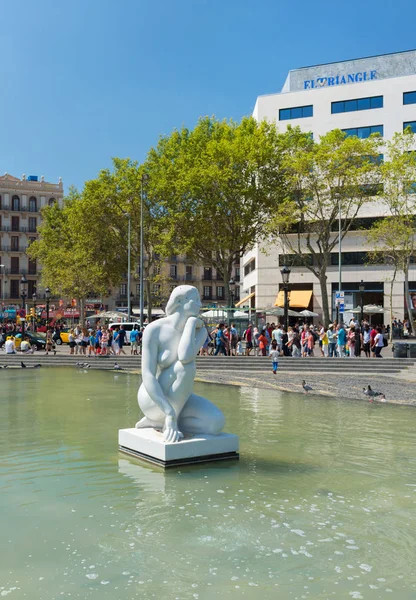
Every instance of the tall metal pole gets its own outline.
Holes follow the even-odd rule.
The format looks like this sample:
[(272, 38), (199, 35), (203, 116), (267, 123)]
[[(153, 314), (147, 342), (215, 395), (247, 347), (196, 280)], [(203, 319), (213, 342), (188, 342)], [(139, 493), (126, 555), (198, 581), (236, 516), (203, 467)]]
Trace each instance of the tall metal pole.
[[(339, 194), (338, 198), (339, 208), (339, 257), (338, 255), (339, 262), (338, 285), (338, 291), (341, 292), (342, 288), (342, 267), (341, 262), (342, 254), (341, 249), (342, 245), (341, 228), (341, 197)], [(343, 314), (339, 309), (339, 322), (342, 323), (343, 321)]]
[(127, 285), (127, 303), (128, 301), (127, 312), (128, 322), (132, 321), (131, 320), (131, 299), (130, 295), (131, 289), (131, 218), (130, 214), (127, 214), (128, 222), (128, 262)]
[(140, 223), (140, 328), (143, 328), (144, 316), (144, 254), (144, 220), (143, 199), (144, 189), (143, 191), (144, 184), (148, 178), (147, 174), (143, 174), (141, 178), (141, 200)]
[(288, 329), (288, 284), (284, 284), (284, 326), (286, 333)]

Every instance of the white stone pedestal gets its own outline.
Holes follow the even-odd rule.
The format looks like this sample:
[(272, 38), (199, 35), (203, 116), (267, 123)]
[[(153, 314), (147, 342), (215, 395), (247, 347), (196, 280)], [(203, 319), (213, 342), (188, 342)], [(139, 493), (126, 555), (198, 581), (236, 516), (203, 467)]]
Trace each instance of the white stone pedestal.
[(165, 443), (161, 432), (150, 428), (144, 429), (131, 428), (119, 430), (119, 451), (152, 463), (165, 467), (230, 459), (238, 459), (239, 439), (237, 435), (224, 433), (216, 435), (186, 435), (184, 439), (176, 443)]

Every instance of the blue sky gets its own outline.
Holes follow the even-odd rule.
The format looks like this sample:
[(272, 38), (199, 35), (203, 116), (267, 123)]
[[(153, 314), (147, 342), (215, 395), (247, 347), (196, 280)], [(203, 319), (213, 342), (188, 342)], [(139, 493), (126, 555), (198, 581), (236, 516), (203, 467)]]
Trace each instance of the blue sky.
[(45, 175), (45, 180), (54, 182), (62, 175), (66, 190), (71, 183), (81, 187), (84, 181), (95, 177), (100, 169), (110, 166), (112, 156), (129, 157), (142, 161), (159, 136), (185, 124), (191, 128), (201, 114), (238, 119), (252, 111), (257, 95), (276, 92), (281, 89), (288, 70), (302, 66), (416, 48), (415, 28), (416, 6), (414, 0), (353, 0), (341, 3), (325, 0), (286, 2), (278, 0), (92, 0), (1, 0), (0, 5), (2, 25), (0, 72), (0, 114), (1, 118), (0, 173)]

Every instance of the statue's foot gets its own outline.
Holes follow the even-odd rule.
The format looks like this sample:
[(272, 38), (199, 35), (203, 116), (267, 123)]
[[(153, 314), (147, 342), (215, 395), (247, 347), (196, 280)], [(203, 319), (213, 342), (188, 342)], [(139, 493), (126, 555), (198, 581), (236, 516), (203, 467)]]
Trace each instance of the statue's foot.
[(143, 417), (140, 421), (136, 423), (135, 428), (149, 428), (160, 429), (163, 427), (163, 423), (157, 422), (151, 420), (146, 417)]

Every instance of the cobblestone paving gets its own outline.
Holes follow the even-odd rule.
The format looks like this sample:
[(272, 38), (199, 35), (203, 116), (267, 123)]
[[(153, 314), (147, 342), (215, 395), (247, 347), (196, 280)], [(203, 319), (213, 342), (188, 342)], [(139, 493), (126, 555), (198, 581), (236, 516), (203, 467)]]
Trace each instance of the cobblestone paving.
[(363, 400), (368, 403), (368, 399), (363, 393), (363, 386), (371, 385), (372, 389), (383, 393), (386, 397), (386, 402), (395, 404), (416, 406), (416, 381), (408, 381), (402, 377), (398, 379), (390, 375), (383, 376), (359, 375), (324, 374), (320, 373), (303, 375), (299, 373), (278, 372), (276, 375), (265, 373), (241, 374), (237, 372), (228, 371), (221, 373), (206, 373), (197, 376), (196, 381), (246, 386), (267, 389), (304, 393), (301, 380), (306, 379), (307, 384), (313, 387), (313, 391), (308, 394), (312, 399), (314, 394), (345, 399)]

